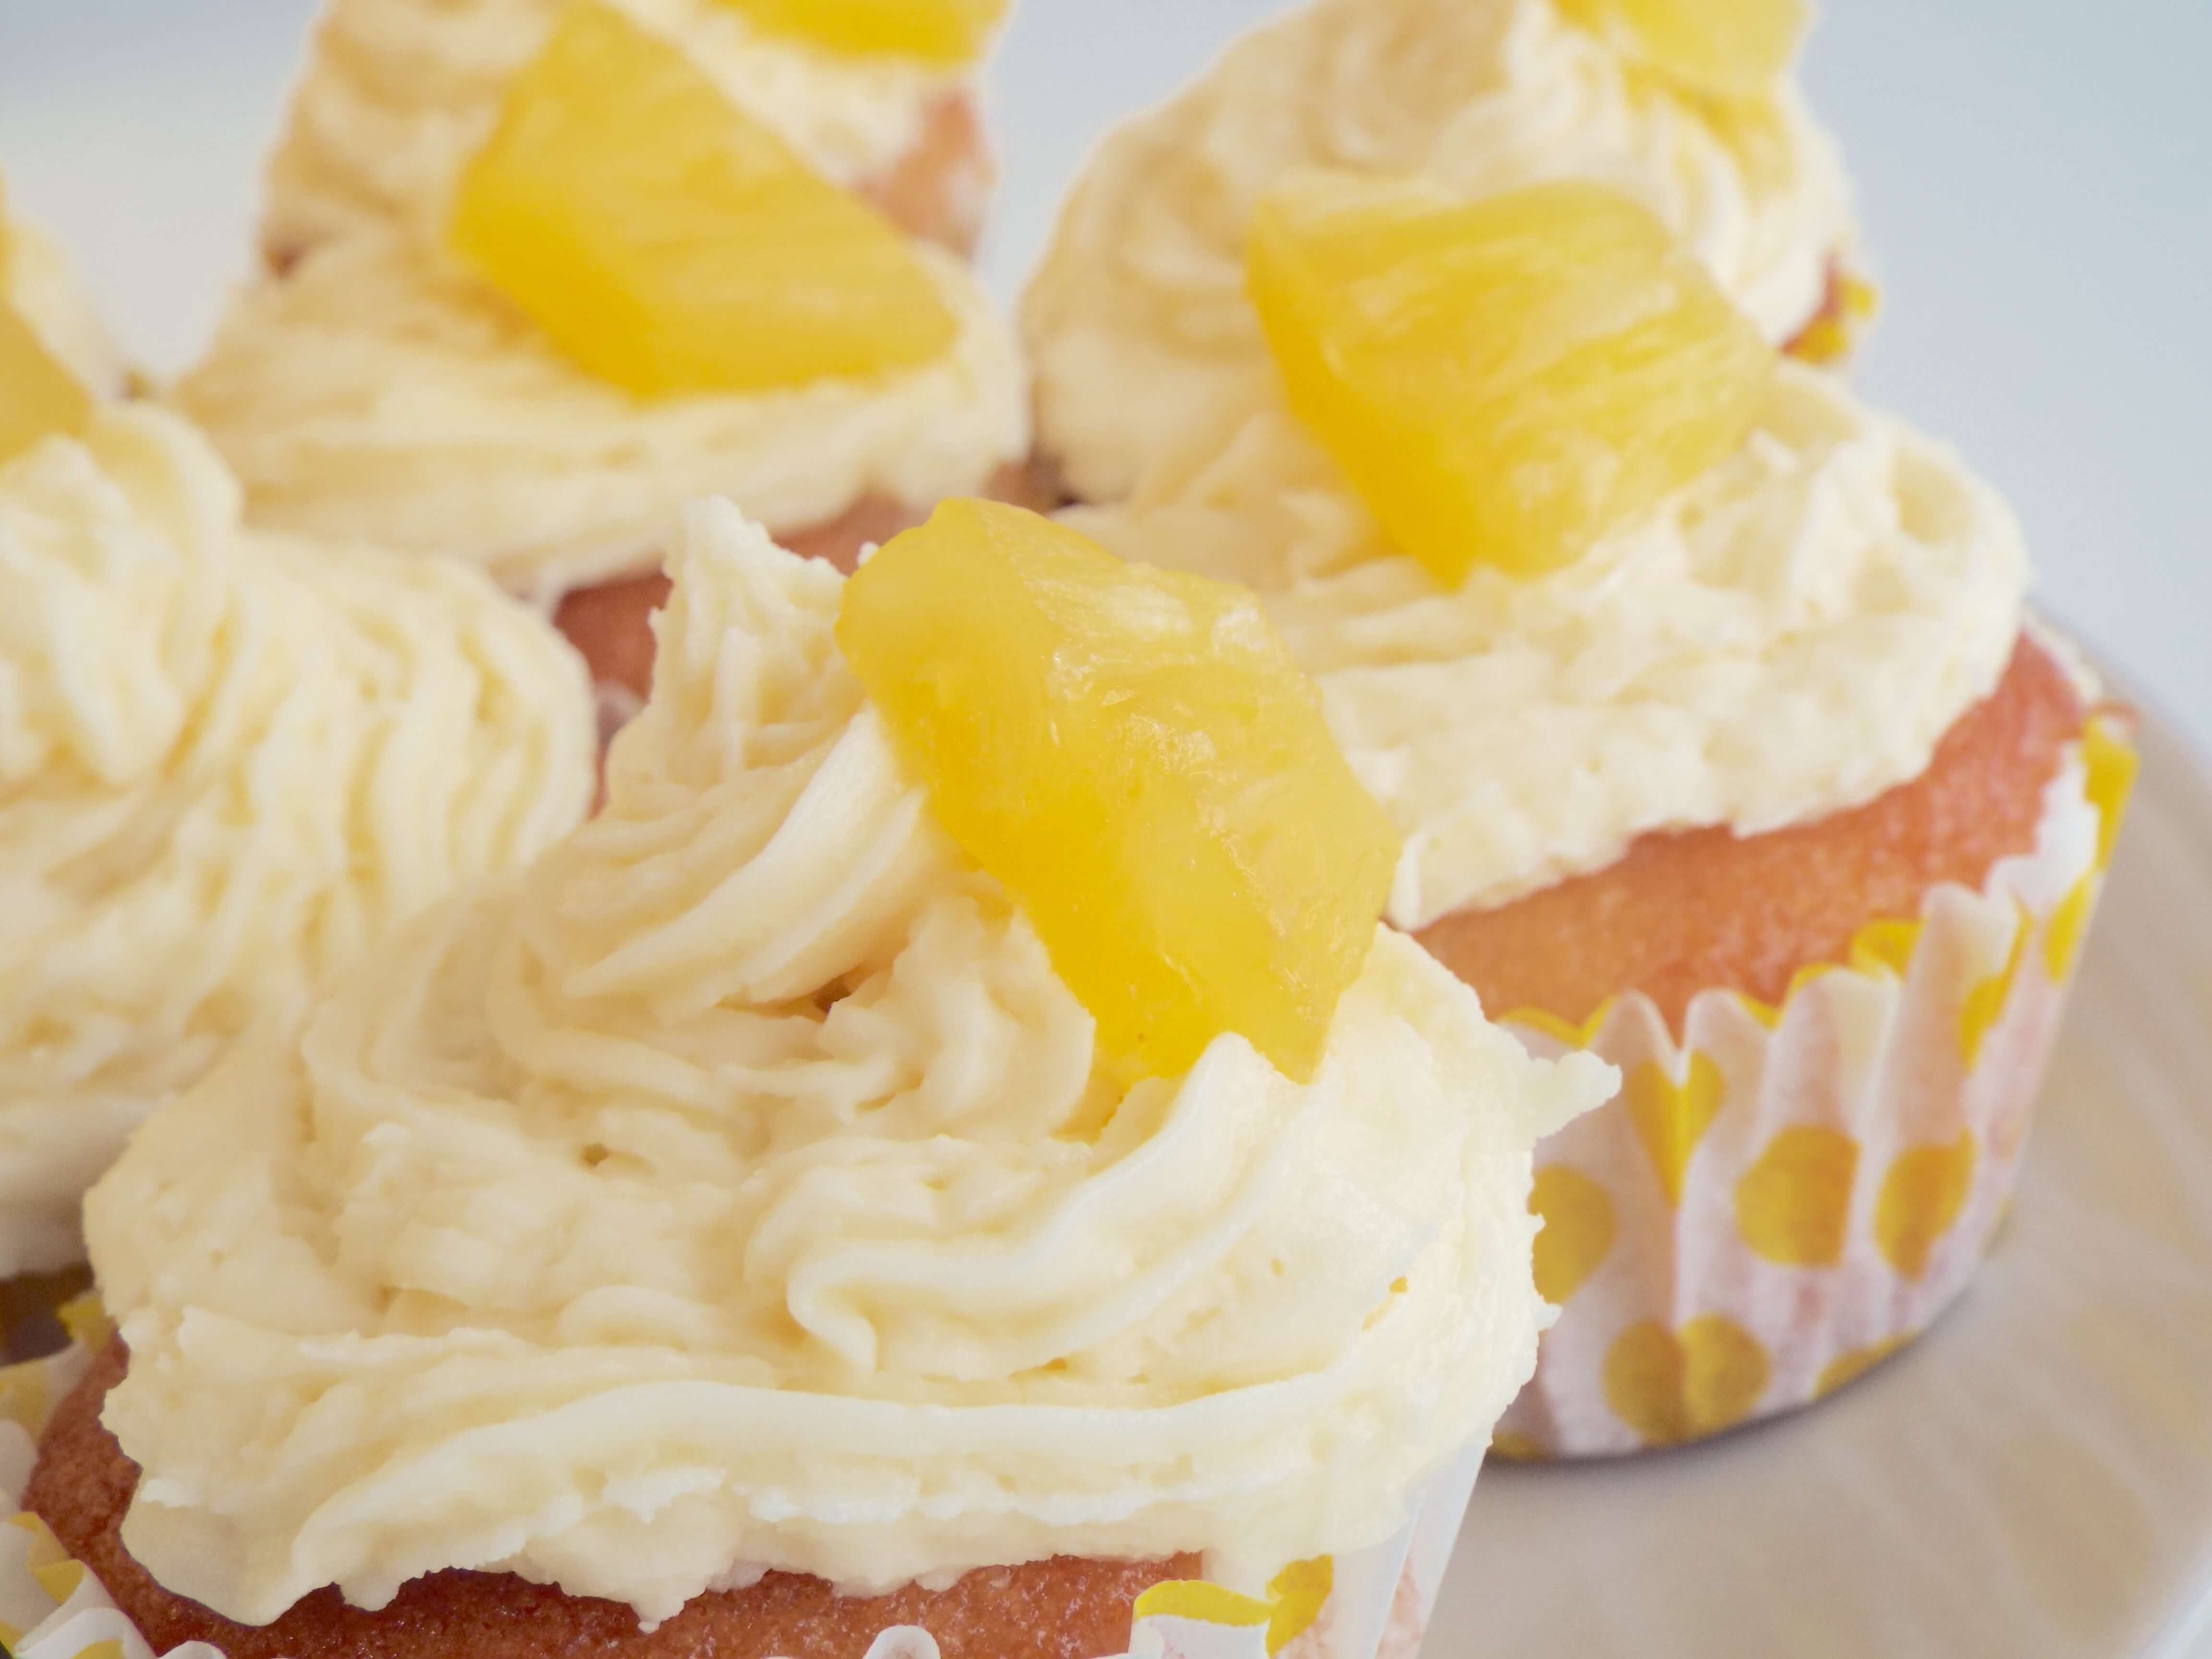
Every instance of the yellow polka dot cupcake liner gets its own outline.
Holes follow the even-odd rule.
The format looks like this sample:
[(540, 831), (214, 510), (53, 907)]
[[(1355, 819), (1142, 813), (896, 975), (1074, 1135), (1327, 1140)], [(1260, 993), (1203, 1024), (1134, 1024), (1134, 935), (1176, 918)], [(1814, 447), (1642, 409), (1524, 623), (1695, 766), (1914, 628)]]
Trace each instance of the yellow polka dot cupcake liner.
[[(1410, 1522), (1395, 1537), (1372, 1549), (1293, 1564), (1254, 1597), (1206, 1581), (1157, 1584), (1137, 1599), (1127, 1651), (1106, 1659), (1416, 1659), (1487, 1446), (1477, 1443), (1435, 1476), (1416, 1495)], [(14, 1659), (228, 1659), (212, 1644), (193, 1641), (158, 1655), (86, 1565), (72, 1559), (41, 1519), (21, 1508), (40, 1437), (54, 1408), (82, 1379), (113, 1330), (94, 1297), (85, 1295), (65, 1310), (73, 1341), (58, 1354), (0, 1368), (0, 1649)], [(879, 1633), (865, 1659), (941, 1659), (939, 1645), (926, 1629), (899, 1626)]]
[(1924, 1331), (1965, 1288), (2002, 1224), (2033, 1107), (2137, 765), (2125, 721), (2102, 714), (2092, 720), (2048, 789), (2033, 852), (1998, 864), (1980, 891), (1950, 884), (1930, 890), (1917, 919), (1875, 921), (1860, 932), (1844, 963), (1805, 969), (1778, 1007), (1720, 989), (1693, 998), (1678, 1042), (1650, 1000), (1634, 993), (1610, 1003), (1579, 1030), (1525, 1010), (1505, 1017), (1529, 1048), (1546, 1056), (1587, 1048), (1621, 1069), (1621, 1093), (1539, 1147), (1532, 1206), (1545, 1222), (1535, 1244), (1537, 1285), (1562, 1311), (1543, 1340), (1536, 1375), (1501, 1422), (1494, 1449), (1518, 1460), (1610, 1455), (1685, 1443), (1812, 1403), (1862, 1375)]

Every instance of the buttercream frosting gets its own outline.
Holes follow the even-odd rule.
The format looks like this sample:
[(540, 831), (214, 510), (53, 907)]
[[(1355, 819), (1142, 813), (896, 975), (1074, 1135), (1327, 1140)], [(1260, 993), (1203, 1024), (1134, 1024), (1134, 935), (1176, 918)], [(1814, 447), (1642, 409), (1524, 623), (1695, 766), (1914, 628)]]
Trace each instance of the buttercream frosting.
[(840, 576), (775, 550), (725, 502), (693, 507), (674, 552), (651, 702), (612, 746), (605, 810), (517, 881), (490, 884), (420, 922), (322, 1002), (297, 1043), (270, 1035), (150, 1123), (88, 1206), (97, 1271), (133, 1355), (105, 1419), (146, 1472), (123, 1537), (161, 1582), (234, 1618), (262, 1621), (324, 1583), (373, 1607), (410, 1576), (451, 1565), (505, 1569), (665, 1618), (700, 1591), (788, 1568), (862, 1591), (1057, 1554), (1142, 1559), (1202, 1549), (1212, 1577), (1255, 1591), (1289, 1561), (1380, 1542), (1403, 1525), (1414, 1488), (1487, 1429), (1531, 1369), (1544, 1309), (1530, 1273), (1531, 1146), (1613, 1085), (1604, 1066), (1533, 1062), (1413, 943), (1382, 928), (1310, 1085), (1292, 1085), (1237, 1036), (1220, 1037), (1186, 1076), (1118, 1084), (1092, 1054), (1092, 1024), (999, 884), (961, 862), (834, 645)]
[(940, 249), (915, 246), (960, 329), (948, 354), (916, 369), (769, 393), (640, 401), (576, 367), (500, 296), (404, 232), (362, 232), (318, 247), (282, 280), (262, 283), (239, 295), (209, 357), (179, 387), (179, 397), (243, 477), (254, 522), (303, 534), (357, 534), (403, 550), (451, 554), (480, 563), (509, 587), (544, 596), (647, 567), (657, 560), (679, 501), (701, 494), (727, 494), (763, 521), (791, 532), (836, 519), (870, 492), (920, 504), (981, 490), (991, 472), (1029, 446), (1024, 374), (1010, 330), (963, 263)]
[(593, 781), (593, 725), (582, 665), (548, 626), (473, 572), (441, 564), (240, 535), (236, 488), (213, 453), (180, 419), (148, 405), (98, 410), (82, 439), (50, 438), (0, 470), (0, 1275), (81, 1261), (79, 1200), (155, 1103), (200, 1079), (252, 1019), (280, 1017), (370, 941), (466, 879), (517, 866), (568, 830), (587, 806)]
[(1740, 452), (1569, 568), (1526, 580), (1481, 565), (1453, 592), (1390, 546), (1334, 465), (1280, 405), (1255, 415), (1211, 463), (1121, 507), (1073, 512), (1077, 526), (1121, 554), (1250, 585), (1321, 689), (1332, 727), (1357, 774), (1392, 815), (1406, 841), (1390, 919), (1415, 928), (1461, 908), (1491, 906), (1615, 860), (1642, 832), (1727, 824), (1753, 835), (1859, 805), (1923, 771), (1944, 732), (1997, 684), (2021, 629), (2029, 563), (2014, 515), (1949, 450), (1861, 404), (1831, 376), (1785, 362), (1762, 419)]
[[(564, 0), (332, 0), (318, 27), (310, 65), (294, 96), (285, 133), (270, 166), (264, 240), (272, 248), (294, 252), (341, 232), (407, 222), (425, 237), (437, 234), (461, 167), (490, 134), (507, 81), (541, 49)], [(608, 0), (682, 50), (738, 105), (772, 129), (823, 174), (847, 186), (865, 184), (891, 169), (921, 137), (933, 104), (972, 90), (974, 66), (942, 67), (892, 57), (848, 58), (760, 33), (736, 7), (714, 0)]]
[(1728, 113), (1680, 96), (1597, 36), (1565, 21), (1548, 0), (1314, 0), (1241, 39), (1205, 76), (1165, 106), (1123, 125), (1098, 147), (1062, 212), (1054, 240), (1023, 301), (1024, 335), (1036, 370), (1039, 441), (1083, 500), (1122, 500), (1153, 471), (1194, 467), (1275, 392), (1274, 367), (1244, 292), (1243, 234), (1259, 198), (1289, 171), (1310, 166), (1418, 173), (1472, 197), (1569, 177), (1611, 182), (1647, 204), (1706, 262), (1726, 290), (1778, 343), (1795, 335), (1821, 307), (1832, 261), (1856, 240), (1848, 184), (1833, 143), (1788, 82), (1769, 104)]
[(32, 327), (50, 352), (95, 395), (112, 396), (122, 391), (125, 377), (124, 362), (67, 249), (37, 226), (5, 215), (4, 204), (0, 204), (0, 298)]

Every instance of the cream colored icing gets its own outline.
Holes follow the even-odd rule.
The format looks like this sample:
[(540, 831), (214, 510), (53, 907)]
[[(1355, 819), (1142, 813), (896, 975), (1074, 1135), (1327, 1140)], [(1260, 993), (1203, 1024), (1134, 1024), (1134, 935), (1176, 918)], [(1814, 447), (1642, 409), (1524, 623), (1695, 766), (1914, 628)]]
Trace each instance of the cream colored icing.
[[(339, 232), (405, 222), (428, 237), (438, 233), (459, 172), (490, 132), (507, 82), (538, 52), (565, 0), (331, 0), (318, 28), (310, 67), (294, 96), (286, 132), (270, 166), (264, 243), (293, 252)], [(973, 92), (974, 69), (938, 67), (892, 58), (848, 58), (759, 33), (735, 8), (715, 0), (609, 0), (685, 52), (737, 104), (775, 131), (821, 173), (851, 186), (884, 174), (915, 145), (935, 103)]]
[(0, 1276), (81, 1261), (78, 1202), (130, 1133), (161, 1098), (200, 1079), (250, 1020), (284, 1013), (340, 963), (461, 882), (517, 866), (570, 828), (588, 805), (593, 781), (593, 729), (582, 665), (544, 623), (475, 573), (442, 564), (240, 536), (237, 489), (206, 443), (172, 414), (131, 405), (97, 412), (83, 440), (50, 439), (0, 470)]
[(318, 248), (283, 281), (262, 283), (239, 296), (209, 358), (178, 390), (245, 481), (253, 521), (302, 534), (362, 536), (403, 550), (453, 554), (482, 564), (508, 586), (543, 595), (647, 568), (656, 561), (679, 501), (698, 495), (726, 494), (765, 523), (793, 531), (836, 519), (869, 492), (920, 504), (981, 491), (997, 466), (1027, 453), (1024, 379), (1010, 331), (965, 265), (941, 250), (916, 246), (960, 327), (955, 347), (936, 362), (884, 378), (828, 381), (777, 394), (637, 400), (575, 367), (496, 295), (400, 234), (362, 233)]
[(1942, 733), (1999, 680), (2020, 631), (2029, 567), (2016, 521), (2002, 500), (1946, 449), (1861, 404), (1830, 375), (1785, 363), (1769, 407), (1742, 450), (1669, 499), (1654, 516), (1550, 576), (1521, 580), (1480, 564), (1455, 593), (1391, 548), (1329, 460), (1281, 409), (1255, 416), (1217, 459), (1162, 495), (1068, 516), (1118, 553), (1249, 584), (1322, 689), (1331, 726), (1358, 776), (1390, 812), (1407, 841), (1390, 919), (1413, 928), (1467, 907), (1488, 907), (1615, 860), (1641, 832), (1723, 824), (1754, 835), (1857, 805), (1924, 770)]
[(324, 1000), (296, 1045), (271, 1034), (149, 1125), (88, 1202), (94, 1261), (133, 1358), (105, 1418), (146, 1472), (123, 1536), (161, 1581), (237, 1619), (264, 1620), (325, 1582), (374, 1607), (410, 1576), (451, 1565), (500, 1567), (665, 1618), (701, 1590), (789, 1568), (864, 1591), (1057, 1554), (1146, 1559), (1199, 1549), (1226, 1582), (1255, 1589), (1289, 1561), (1378, 1542), (1400, 1528), (1416, 1485), (1487, 1429), (1531, 1369), (1545, 1309), (1530, 1276), (1532, 1146), (1613, 1085), (1601, 1065), (1535, 1063), (1412, 942), (1382, 929), (1310, 1086), (1291, 1084), (1239, 1037), (1219, 1038), (1187, 1076), (1116, 1085), (1092, 1054), (1092, 1025), (999, 884), (961, 863), (833, 644), (842, 577), (774, 549), (724, 502), (688, 514), (647, 708), (614, 743), (605, 810), (525, 876), (441, 909)]
[(94, 393), (105, 397), (120, 393), (126, 376), (123, 360), (65, 248), (36, 226), (9, 217), (0, 228), (0, 296), (27, 323), (51, 352)]
[(1811, 119), (1794, 84), (1781, 88), (1768, 121), (1725, 124), (1626, 63), (1613, 46), (1561, 19), (1549, 0), (1315, 0), (1244, 37), (1199, 82), (1160, 109), (1126, 123), (1098, 148), (1063, 211), (1052, 245), (1024, 301), (1024, 336), (1036, 369), (1039, 441), (1084, 500), (1116, 501), (1143, 486), (1148, 472), (1194, 466), (1274, 393), (1274, 368), (1245, 294), (1243, 236), (1257, 200), (1287, 172), (1309, 165), (1421, 173), (1471, 197), (1572, 176), (1610, 181), (1646, 202), (1702, 257), (1729, 293), (1778, 343), (1795, 335), (1820, 308), (1831, 261), (1856, 240), (1848, 185), (1832, 139)]

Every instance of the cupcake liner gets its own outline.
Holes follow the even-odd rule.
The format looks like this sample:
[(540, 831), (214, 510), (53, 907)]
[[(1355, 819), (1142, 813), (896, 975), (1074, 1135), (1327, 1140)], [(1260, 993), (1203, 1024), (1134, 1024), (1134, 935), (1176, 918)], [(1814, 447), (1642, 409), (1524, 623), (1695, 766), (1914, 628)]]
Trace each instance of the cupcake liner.
[[(1276, 1577), (1264, 1599), (1247, 1597), (1210, 1582), (1175, 1582), (1155, 1586), (1137, 1600), (1127, 1650), (1100, 1659), (1415, 1659), (1486, 1448), (1472, 1445), (1421, 1490), (1410, 1523), (1389, 1542), (1364, 1551), (1296, 1564)], [(110, 1331), (92, 1297), (70, 1306), (74, 1344), (46, 1358), (0, 1369), (0, 1648), (15, 1659), (226, 1659), (211, 1644), (191, 1642), (160, 1656), (112, 1601), (91, 1570), (72, 1559), (41, 1520), (21, 1506), (50, 1412), (82, 1378)], [(903, 1626), (885, 1630), (873, 1641), (866, 1659), (939, 1659), (939, 1645), (925, 1629)]]
[(1830, 292), (1822, 310), (1787, 347), (1790, 355), (1817, 368), (1837, 368), (1850, 362), (1872, 329), (1882, 307), (1881, 290), (1872, 281), (1839, 259), (1832, 270)]
[(1844, 963), (1802, 971), (1778, 1008), (1717, 988), (1692, 1000), (1679, 1043), (1649, 998), (1632, 993), (1608, 1004), (1578, 1030), (1536, 1012), (1503, 1019), (1540, 1056), (1584, 1047), (1621, 1068), (1625, 1085), (1613, 1102), (1540, 1145), (1532, 1206), (1546, 1221), (1536, 1244), (1538, 1286), (1563, 1312), (1543, 1339), (1537, 1373), (1501, 1421), (1494, 1449), (1519, 1461), (1613, 1455), (1693, 1441), (1813, 1402), (1860, 1376), (1921, 1334), (1965, 1287), (2004, 1219), (2032, 1110), (2136, 766), (2125, 720), (2095, 714), (2047, 790), (2033, 852), (1999, 862), (1979, 892), (1955, 884), (1931, 889), (1917, 921), (1879, 921), (1861, 930)]
[(85, 1294), (92, 1282), (88, 1267), (76, 1267), (52, 1272), (20, 1274), (0, 1281), (0, 1362), (16, 1362), (58, 1352), (72, 1340), (64, 1318), (64, 1309)]

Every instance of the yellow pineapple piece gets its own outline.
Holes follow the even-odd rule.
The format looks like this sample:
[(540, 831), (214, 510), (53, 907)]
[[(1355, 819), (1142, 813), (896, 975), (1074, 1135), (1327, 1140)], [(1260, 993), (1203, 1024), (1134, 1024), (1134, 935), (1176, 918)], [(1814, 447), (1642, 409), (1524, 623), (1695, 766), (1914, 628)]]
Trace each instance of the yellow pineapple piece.
[(582, 368), (640, 397), (768, 391), (910, 368), (938, 358), (953, 343), (957, 326), (916, 252), (878, 210), (811, 172), (775, 135), (738, 108), (682, 53), (600, 0), (570, 0), (542, 52), (510, 85), (495, 133), (464, 172), (450, 223), (449, 243), (460, 259), (517, 304)]
[(1793, 63), (1811, 18), (1808, 0), (1559, 0), (1561, 10), (1572, 20), (1610, 39), (1631, 55), (1693, 92), (1729, 100), (1769, 95)]
[(1297, 416), (1336, 459), (1394, 543), (1455, 587), (1477, 562), (1531, 576), (1570, 562), (1740, 446), (1768, 395), (1776, 355), (1692, 257), (1644, 209), (1606, 186), (1579, 183), (1544, 185), (1468, 204), (1418, 181), (1316, 173), (1292, 179), (1261, 204), (1249, 233), (1248, 283)]
[(1290, 1078), (1310, 1079), (1340, 995), (1362, 970), (1397, 861), (1396, 834), (1332, 743), (1313, 687), (1246, 591), (1119, 560), (1069, 528), (1014, 507), (963, 500), (884, 546), (847, 585), (836, 634), (841, 650), (872, 697), (902, 762), (927, 785), (937, 815), (967, 855), (1004, 884), (1032, 922), (1062, 977), (1097, 1020), (1101, 1048), (1149, 1075), (1179, 1075), (1221, 1033), (1239, 1032)]
[(799, 40), (831, 53), (848, 57), (898, 57), (950, 68), (978, 59), (1007, 10), (1007, 0), (718, 0), (744, 15), (763, 33)]

